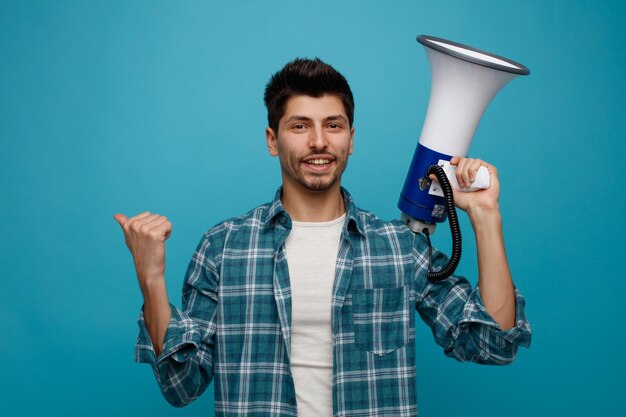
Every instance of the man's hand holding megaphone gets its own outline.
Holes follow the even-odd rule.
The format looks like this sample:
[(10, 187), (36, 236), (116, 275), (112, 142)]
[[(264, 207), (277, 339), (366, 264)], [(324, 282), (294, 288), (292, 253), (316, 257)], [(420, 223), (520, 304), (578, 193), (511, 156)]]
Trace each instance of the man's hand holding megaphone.
[(451, 165), (456, 166), (456, 178), (458, 183), (461, 188), (467, 188), (475, 181), (478, 170), (481, 166), (485, 167), (489, 173), (489, 187), (482, 190), (471, 192), (466, 192), (454, 189), (453, 194), (455, 205), (460, 209), (466, 212), (471, 217), (479, 212), (492, 211), (499, 211), (499, 206), (498, 202), (500, 190), (498, 175), (496, 167), (479, 159), (469, 158), (453, 157), (450, 162)]
[[(454, 157), (450, 161), (451, 165), (456, 166), (456, 180), (461, 188), (467, 188), (473, 183), (480, 168), (484, 166), (488, 170), (490, 183), (488, 188), (471, 192), (465, 192), (459, 189), (453, 189), (454, 202), (457, 207), (467, 213), (473, 226), (477, 245), (479, 273), (479, 281), (478, 285), (486, 308), (503, 329), (511, 328), (514, 324), (515, 316), (515, 295), (508, 263), (506, 258), (502, 228), (502, 221), (498, 202), (500, 190), (500, 186), (496, 167), (479, 159)], [(431, 174), (430, 179), (436, 180), (435, 176)]]

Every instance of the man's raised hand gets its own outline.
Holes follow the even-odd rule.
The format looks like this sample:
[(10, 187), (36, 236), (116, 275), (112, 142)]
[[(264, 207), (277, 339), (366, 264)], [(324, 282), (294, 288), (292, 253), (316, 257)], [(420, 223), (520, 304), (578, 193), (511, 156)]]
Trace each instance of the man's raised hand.
[(165, 242), (170, 236), (172, 229), (172, 225), (165, 216), (145, 212), (129, 218), (122, 214), (115, 214), (114, 218), (120, 225), (123, 231), (126, 243), (133, 257), (138, 278), (141, 286), (156, 279), (163, 279), (165, 268)]

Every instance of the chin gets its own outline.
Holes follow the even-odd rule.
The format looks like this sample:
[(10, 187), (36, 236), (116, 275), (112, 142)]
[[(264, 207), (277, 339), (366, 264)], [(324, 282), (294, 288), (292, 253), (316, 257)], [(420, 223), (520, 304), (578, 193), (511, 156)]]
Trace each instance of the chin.
[(327, 182), (319, 182), (315, 183), (305, 182), (301, 182), (301, 185), (305, 187), (307, 190), (316, 192), (320, 192), (327, 191), (332, 188), (338, 182), (336, 178), (334, 180)]

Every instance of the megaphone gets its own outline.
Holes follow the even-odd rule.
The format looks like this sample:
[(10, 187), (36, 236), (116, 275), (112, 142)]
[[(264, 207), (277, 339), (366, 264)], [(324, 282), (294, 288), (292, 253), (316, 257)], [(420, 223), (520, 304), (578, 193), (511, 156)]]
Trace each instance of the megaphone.
[(477, 126), (487, 106), (499, 90), (519, 75), (526, 75), (530, 73), (528, 68), (512, 60), (465, 45), (436, 37), (421, 35), (416, 40), (424, 46), (430, 64), (431, 76), (431, 91), (427, 113), (417, 147), (399, 199), (398, 206), (402, 213), (402, 219), (413, 232), (432, 234), (437, 223), (443, 222), (451, 214), (446, 208), (446, 198), (435, 192), (433, 182), (428, 178), (430, 166), (443, 165), (454, 156), (466, 156)]

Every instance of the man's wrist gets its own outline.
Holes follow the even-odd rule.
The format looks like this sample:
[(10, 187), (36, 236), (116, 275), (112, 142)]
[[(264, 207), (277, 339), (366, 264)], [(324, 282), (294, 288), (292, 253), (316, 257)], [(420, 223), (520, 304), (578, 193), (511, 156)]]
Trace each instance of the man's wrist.
[(502, 221), (499, 205), (497, 202), (494, 206), (489, 207), (477, 206), (473, 206), (468, 208), (467, 213), (473, 226), (476, 227), (484, 224), (488, 224), (501, 223), (501, 219)]
[(138, 279), (141, 291), (146, 299), (148, 297), (156, 291), (157, 292), (163, 291), (165, 288), (165, 281), (164, 274), (138, 274)]

